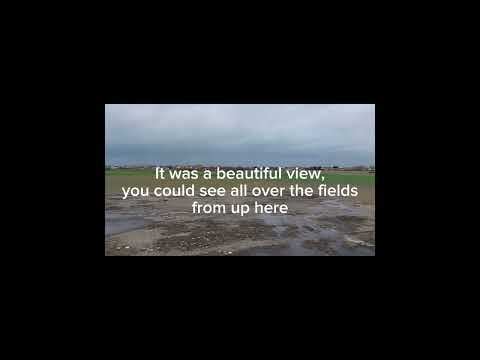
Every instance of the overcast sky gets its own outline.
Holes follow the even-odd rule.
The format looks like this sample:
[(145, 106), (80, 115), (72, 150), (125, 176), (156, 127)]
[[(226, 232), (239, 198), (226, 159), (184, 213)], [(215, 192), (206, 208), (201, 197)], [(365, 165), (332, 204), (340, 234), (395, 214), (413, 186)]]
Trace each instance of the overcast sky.
[(105, 104), (106, 145), (106, 163), (114, 165), (127, 164), (153, 164), (158, 165), (179, 164), (285, 166), (298, 165), (308, 166), (317, 165), (328, 166), (332, 165), (345, 166), (375, 164), (375, 105), (371, 104), (295, 104), (291, 105), (283, 104), (175, 104), (169, 105)]

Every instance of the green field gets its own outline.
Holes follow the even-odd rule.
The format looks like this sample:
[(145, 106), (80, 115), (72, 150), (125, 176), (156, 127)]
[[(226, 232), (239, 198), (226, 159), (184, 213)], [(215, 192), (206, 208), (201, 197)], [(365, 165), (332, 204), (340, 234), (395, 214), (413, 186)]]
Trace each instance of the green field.
[[(297, 183), (307, 186), (320, 184), (321, 180), (291, 180), (287, 179), (277, 180), (216, 180), (218, 179), (207, 180), (203, 179), (200, 172), (199, 180), (178, 180), (174, 179), (162, 180), (155, 180), (155, 169), (115, 169), (115, 170), (105, 170), (105, 190), (106, 194), (120, 193), (122, 186), (128, 187), (130, 186), (169, 187), (178, 186), (182, 183), (188, 185), (193, 183), (197, 186), (229, 187), (244, 183), (254, 186), (267, 186), (270, 184), (279, 186)], [(375, 174), (357, 171), (322, 171), (322, 175), (325, 176), (325, 183), (329, 185), (342, 184), (351, 184), (352, 186), (367, 187), (374, 187), (375, 183)]]

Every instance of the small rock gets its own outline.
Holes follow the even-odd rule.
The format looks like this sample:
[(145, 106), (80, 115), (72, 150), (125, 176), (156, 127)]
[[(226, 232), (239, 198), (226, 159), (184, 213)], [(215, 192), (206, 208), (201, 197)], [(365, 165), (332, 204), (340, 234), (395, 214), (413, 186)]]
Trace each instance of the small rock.
[(130, 247), (129, 246), (125, 246), (125, 249), (129, 249)]

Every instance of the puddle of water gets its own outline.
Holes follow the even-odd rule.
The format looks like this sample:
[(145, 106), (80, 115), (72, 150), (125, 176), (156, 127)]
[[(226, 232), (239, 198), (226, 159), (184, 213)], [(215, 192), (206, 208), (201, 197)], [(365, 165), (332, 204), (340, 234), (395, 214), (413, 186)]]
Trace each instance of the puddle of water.
[(140, 216), (135, 216), (123, 214), (114, 214), (109, 212), (105, 212), (105, 236), (108, 236), (117, 234), (132, 230), (143, 228), (147, 224), (144, 218)]
[(352, 206), (336, 200), (327, 200), (309, 210), (314, 215), (278, 215), (262, 214), (258, 217), (267, 225), (271, 226), (278, 239), (282, 239), (286, 245), (267, 248), (250, 249), (247, 255), (266, 256), (311, 256), (332, 255), (355, 256), (371, 256), (375, 254), (375, 247), (363, 246), (352, 242), (347, 242), (348, 237), (346, 228), (353, 225), (348, 223), (342, 224), (343, 220), (339, 222), (339, 217), (346, 217), (355, 220), (356, 216), (362, 220), (367, 218), (362, 208)]

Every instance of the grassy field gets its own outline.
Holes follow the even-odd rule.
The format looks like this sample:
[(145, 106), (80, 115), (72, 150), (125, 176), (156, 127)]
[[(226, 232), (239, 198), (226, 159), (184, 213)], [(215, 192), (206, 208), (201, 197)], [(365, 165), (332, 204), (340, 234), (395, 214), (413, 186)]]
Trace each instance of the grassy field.
[[(163, 180), (155, 180), (155, 169), (115, 169), (115, 170), (105, 170), (105, 190), (106, 194), (121, 193), (121, 186), (130, 187), (128, 186), (171, 187), (178, 186), (182, 184), (189, 185), (193, 183), (197, 186), (210, 186), (217, 187), (222, 186), (227, 188), (244, 183), (254, 186), (263, 186), (274, 185), (279, 186), (288, 185), (296, 183), (308, 186), (318, 185), (322, 182), (319, 180), (291, 180), (287, 179), (277, 180), (216, 180), (218, 179), (207, 180), (203, 179), (200, 175), (198, 180), (177, 180), (173, 179)], [(375, 187), (375, 174), (358, 171), (322, 171), (322, 175), (325, 176), (325, 183), (329, 185), (342, 184), (349, 184), (360, 187)]]

